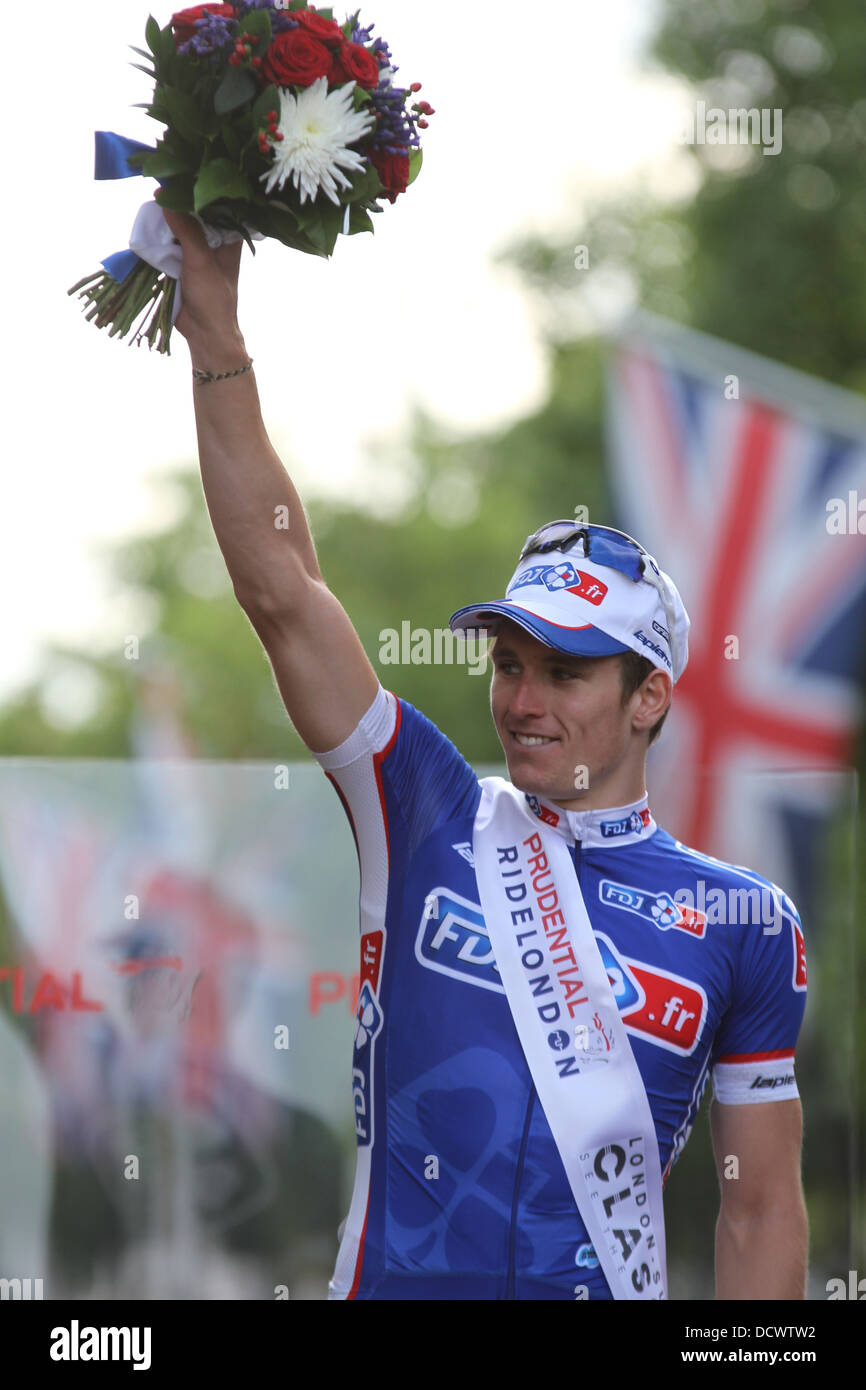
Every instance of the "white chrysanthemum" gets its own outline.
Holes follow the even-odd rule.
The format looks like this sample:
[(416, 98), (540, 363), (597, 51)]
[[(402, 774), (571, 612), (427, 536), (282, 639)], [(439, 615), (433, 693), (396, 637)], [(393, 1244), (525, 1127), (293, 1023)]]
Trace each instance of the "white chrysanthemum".
[(321, 77), (295, 97), (291, 92), (281, 89), (278, 128), (284, 139), (272, 145), (274, 159), (270, 171), (260, 176), (269, 193), (276, 187), (281, 190), (290, 176), (302, 203), (308, 198), (314, 199), (321, 188), (332, 202), (339, 204), (338, 185), (346, 189), (351, 184), (340, 169), (360, 171), (366, 167), (362, 156), (346, 147), (361, 139), (375, 122), (371, 114), (353, 109), (354, 81), (328, 92), (328, 78)]

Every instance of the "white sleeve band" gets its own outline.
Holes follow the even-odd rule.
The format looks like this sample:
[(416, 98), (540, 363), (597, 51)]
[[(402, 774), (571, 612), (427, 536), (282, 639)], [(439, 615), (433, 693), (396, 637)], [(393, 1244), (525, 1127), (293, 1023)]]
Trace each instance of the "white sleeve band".
[(797, 1098), (799, 1094), (794, 1073), (794, 1057), (788, 1057), (717, 1063), (713, 1069), (713, 1088), (716, 1101), (722, 1104), (748, 1104)]
[(325, 771), (333, 772), (348, 766), (363, 756), (380, 752), (387, 744), (393, 733), (396, 721), (396, 698), (380, 685), (374, 700), (352, 733), (335, 749), (324, 752), (313, 752), (312, 755)]

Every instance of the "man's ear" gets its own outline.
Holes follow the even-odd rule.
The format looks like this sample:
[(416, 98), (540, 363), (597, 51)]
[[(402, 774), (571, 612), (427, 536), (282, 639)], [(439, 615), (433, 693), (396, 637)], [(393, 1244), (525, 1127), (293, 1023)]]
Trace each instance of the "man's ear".
[(640, 731), (652, 729), (668, 708), (672, 697), (673, 683), (670, 675), (658, 668), (654, 668), (635, 693), (633, 698), (637, 700), (632, 717), (632, 727)]

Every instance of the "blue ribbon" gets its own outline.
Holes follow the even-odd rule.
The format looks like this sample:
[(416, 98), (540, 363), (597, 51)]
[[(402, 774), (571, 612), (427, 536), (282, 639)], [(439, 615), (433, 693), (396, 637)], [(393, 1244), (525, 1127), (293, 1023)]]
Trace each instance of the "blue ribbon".
[(141, 175), (141, 169), (130, 169), (127, 162), (128, 156), (140, 151), (155, 152), (153, 147), (112, 132), (99, 131), (95, 133), (95, 170), (94, 177), (98, 180), (108, 180)]
[[(153, 147), (113, 132), (97, 131), (95, 135), (95, 166), (94, 175), (97, 180), (110, 180), (141, 175), (141, 170), (130, 168), (127, 162), (128, 156), (139, 151), (153, 152)], [(128, 249), (108, 256), (101, 263), (107, 272), (118, 282), (122, 282), (142, 261), (132, 250)]]

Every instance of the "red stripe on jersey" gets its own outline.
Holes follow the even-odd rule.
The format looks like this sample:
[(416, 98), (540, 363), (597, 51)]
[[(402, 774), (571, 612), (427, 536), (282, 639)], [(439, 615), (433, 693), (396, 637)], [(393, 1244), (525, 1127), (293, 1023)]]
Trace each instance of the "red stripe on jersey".
[(390, 844), (387, 813), (381, 777), (381, 764), (391, 751), (397, 739), (401, 725), (402, 710), (399, 698), (395, 697), (396, 705), (396, 715), (395, 728), (389, 741), (384, 748), (373, 756), (373, 762), (377, 788), (380, 802), (383, 824), (385, 832), (388, 867), (390, 871)]
[(732, 1054), (719, 1058), (717, 1064), (731, 1064), (766, 1061), (794, 1057), (794, 1048), (784, 1050), (760, 1052), (749, 1054)]
[[(382, 816), (382, 820), (385, 833), (388, 869), (390, 873), (390, 845), (387, 812), (381, 775), (381, 764), (394, 747), (401, 725), (402, 709), (399, 698), (395, 696), (396, 710), (395, 727), (391, 737), (385, 747), (373, 756), (373, 763)], [(367, 1201), (352, 1285), (346, 1300), (355, 1299), (361, 1278), (366, 1230), (369, 1213), (370, 1192), (368, 1185)]]
[(364, 1245), (367, 1221), (369, 1213), (369, 1190), (368, 1192), (367, 1207), (365, 1211), (365, 1216), (359, 1246), (354, 1277), (352, 1286), (347, 1296), (347, 1301), (355, 1298), (357, 1293), (361, 1278)]
[(338, 783), (330, 772), (325, 771), (325, 775), (336, 791), (345, 813), (348, 819), (352, 833), (358, 859), (360, 867), (360, 851), (357, 833), (355, 824), (350, 807)]

